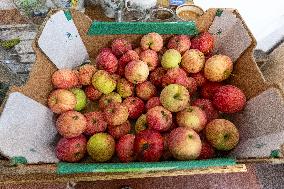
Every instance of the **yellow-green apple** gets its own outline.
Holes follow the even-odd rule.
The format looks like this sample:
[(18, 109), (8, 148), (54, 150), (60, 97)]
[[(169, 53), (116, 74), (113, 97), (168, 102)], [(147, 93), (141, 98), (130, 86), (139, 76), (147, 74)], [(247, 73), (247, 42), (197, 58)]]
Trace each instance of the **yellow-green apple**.
[(174, 49), (170, 49), (168, 50), (163, 54), (161, 62), (162, 67), (166, 69), (179, 67), (179, 65), (181, 61), (182, 58), (180, 53), (176, 50)]
[(115, 90), (116, 86), (116, 81), (112, 78), (110, 74), (109, 75), (106, 71), (100, 70), (93, 75), (92, 81), (92, 85), (98, 90), (104, 94), (108, 94)]
[(134, 142), (134, 152), (136, 156), (139, 161), (150, 162), (155, 162), (159, 161), (162, 155), (163, 151), (163, 138), (159, 132), (149, 129), (141, 131), (137, 134), (136, 135)]
[(69, 138), (76, 137), (83, 133), (85, 130), (87, 126), (87, 121), (84, 115), (78, 112), (74, 111), (69, 111), (61, 114), (58, 118), (56, 122), (56, 127), (59, 134), (66, 138)]
[(73, 88), (78, 86), (79, 84), (78, 72), (74, 70), (68, 69), (62, 69), (54, 72), (52, 76), (52, 83), (55, 88), (64, 89), (68, 89)]
[(156, 85), (153, 85), (150, 81), (146, 81), (137, 85), (136, 86), (136, 95), (143, 100), (147, 101), (148, 100), (153, 97), (157, 95), (157, 90), (155, 86)]
[(135, 60), (128, 63), (125, 68), (125, 78), (132, 83), (135, 84), (141, 83), (147, 80), (149, 73), (149, 69), (146, 63), (142, 61), (139, 60)]
[(188, 91), (184, 86), (177, 84), (170, 84), (163, 89), (160, 95), (160, 100), (162, 105), (168, 110), (172, 112), (177, 112), (181, 111), (186, 108), (190, 100), (189, 92)]
[(86, 107), (87, 103), (87, 98), (84, 91), (82, 89), (78, 88), (74, 88), (70, 90), (75, 96), (76, 98), (76, 104), (74, 110), (76, 111), (80, 111), (84, 109)]
[(147, 123), (149, 127), (150, 128), (158, 131), (161, 132), (169, 130), (172, 124), (172, 115), (170, 111), (161, 106), (157, 106), (147, 111), (146, 115)]
[(50, 93), (50, 94), (48, 97), (48, 107), (55, 113), (59, 114), (74, 109), (76, 105), (76, 99), (75, 95), (71, 92), (67, 90), (63, 89), (57, 89)]
[(85, 115), (87, 121), (87, 125), (84, 134), (90, 136), (96, 133), (103, 132), (107, 129), (107, 123), (104, 119), (103, 113), (100, 111), (97, 111), (93, 112), (89, 112), (84, 114), (84, 117)]
[(117, 92), (122, 98), (126, 98), (130, 96), (133, 96), (134, 94), (134, 87), (133, 83), (130, 82), (124, 78), (122, 78), (118, 80), (117, 87)]
[(134, 128), (135, 128), (135, 132), (136, 134), (140, 132), (141, 131), (146, 130), (148, 128), (146, 116), (145, 114), (142, 114), (136, 121)]
[(96, 133), (88, 140), (87, 145), (87, 151), (91, 158), (97, 162), (105, 162), (111, 159), (115, 152), (115, 142), (114, 138), (110, 135), (106, 133)]
[(99, 102), (99, 106), (101, 110), (105, 109), (109, 104), (114, 103), (120, 103), (122, 102), (122, 98), (121, 97), (118, 93), (112, 92), (111, 93), (104, 95), (100, 98)]
[(214, 55), (206, 61), (204, 68), (204, 75), (206, 78), (207, 79), (214, 82), (220, 82), (227, 79), (230, 75), (233, 70), (233, 63), (230, 57), (229, 57), (225, 55)]
[(207, 122), (206, 113), (200, 108), (196, 106), (190, 106), (185, 109), (179, 112), (178, 112), (176, 117), (177, 123), (180, 127), (184, 127), (193, 129), (194, 131), (199, 132), (204, 128)]
[(171, 153), (174, 157), (175, 159), (180, 160), (192, 160), (197, 158), (200, 154), (202, 146), (201, 140), (198, 134), (193, 130), (189, 128), (181, 127), (175, 128), (177, 129), (172, 130), (168, 138), (168, 147)]
[(56, 147), (56, 155), (59, 160), (67, 162), (77, 162), (81, 160), (85, 155), (86, 151), (87, 141), (86, 137), (83, 135), (79, 135), (79, 136), (71, 138), (61, 138), (57, 144)]
[(223, 119), (214, 119), (206, 125), (205, 132), (207, 141), (215, 148), (218, 150), (222, 150), (227, 151), (233, 149), (238, 144), (239, 140), (239, 132), (236, 126), (231, 122), (227, 120)]
[(200, 72), (203, 68), (205, 63), (205, 57), (203, 53), (196, 49), (190, 49), (192, 50), (188, 50), (183, 54), (181, 64), (182, 68), (189, 73), (196, 73)]
[(116, 153), (120, 161), (125, 163), (134, 161), (135, 160), (134, 149), (134, 145), (135, 135), (133, 134), (129, 134), (122, 136), (116, 144)]
[(185, 35), (178, 35), (171, 37), (167, 45), (168, 49), (174, 49), (178, 51), (182, 54), (186, 51), (190, 49), (191, 44), (189, 36)]
[(143, 36), (140, 43), (142, 50), (146, 50), (149, 49), (153, 50), (157, 52), (161, 50), (163, 47), (163, 40), (162, 36), (157, 33), (153, 32)]
[(78, 71), (79, 71), (79, 81), (81, 85), (91, 85), (92, 81), (92, 77), (93, 75), (97, 70), (95, 66), (91, 64), (85, 64), (80, 67)]
[(127, 107), (121, 103), (111, 103), (105, 108), (103, 112), (104, 114), (105, 120), (107, 121), (108, 125), (120, 125), (127, 121), (129, 115)]

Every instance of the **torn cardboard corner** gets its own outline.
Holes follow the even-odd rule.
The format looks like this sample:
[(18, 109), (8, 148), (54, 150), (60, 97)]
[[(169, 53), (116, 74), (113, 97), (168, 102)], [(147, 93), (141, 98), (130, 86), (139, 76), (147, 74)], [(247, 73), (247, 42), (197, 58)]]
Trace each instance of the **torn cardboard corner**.
[(29, 98), (25, 96), (20, 93), (16, 92), (10, 94), (6, 103), (3, 111), (0, 118), (0, 151), (2, 155), (9, 158), (22, 157), (26, 159), (27, 163), (35, 164), (38, 163), (54, 163), (58, 162), (55, 152), (55, 147), (57, 132), (54, 122), (53, 118), (53, 114), (48, 108)]
[(71, 69), (76, 67), (88, 60), (88, 54), (86, 48), (74, 23), (70, 12), (65, 10), (65, 12), (61, 10), (56, 13), (49, 18), (46, 23), (38, 40), (38, 45), (41, 49), (51, 61), (55, 64), (58, 69), (68, 68)]

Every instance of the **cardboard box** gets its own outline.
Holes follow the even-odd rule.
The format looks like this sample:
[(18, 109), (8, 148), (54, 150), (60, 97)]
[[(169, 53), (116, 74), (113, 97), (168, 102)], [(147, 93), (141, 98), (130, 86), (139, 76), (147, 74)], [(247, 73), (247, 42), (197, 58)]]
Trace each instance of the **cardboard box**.
[[(267, 161), (274, 162), (283, 160), (272, 158), (281, 156), (280, 146), (284, 142), (282, 138), (284, 138), (282, 121), (284, 109), (283, 94), (277, 85), (273, 84), (267, 84), (253, 58), (253, 51), (256, 45), (256, 41), (236, 10), (228, 9), (209, 9), (196, 23), (196, 28), (199, 32), (208, 31), (214, 34), (216, 41), (215, 53), (222, 53), (232, 56), (234, 61), (234, 72), (228, 82), (239, 87), (244, 91), (248, 101), (248, 105), (244, 111), (231, 117), (232, 121), (238, 126), (241, 134), (240, 145), (230, 154), (234, 158), (229, 158), (200, 161), (143, 163), (120, 164), (116, 163), (110, 164), (106, 163), (102, 164), (64, 164), (66, 163), (52, 164), (26, 165), (17, 169), (13, 168), (7, 168), (6, 172), (7, 174), (12, 172), (18, 176), (17, 181), (38, 181), (42, 180), (51, 181), (64, 181), (68, 180), (81, 181), (135, 178), (185, 175), (211, 173), (246, 171), (245, 166), (240, 163)], [(37, 40), (33, 45), (37, 56), (36, 61), (30, 74), (30, 77), (26, 85), (21, 87), (12, 87), (10, 93), (15, 92), (19, 92), (46, 106), (47, 96), (52, 89), (51, 76), (57, 69), (56, 67), (38, 46)], [(72, 11), (72, 18), (76, 26), (89, 55), (91, 60), (95, 59), (101, 47), (104, 47), (110, 44), (112, 40), (118, 37), (123, 37), (133, 43), (137, 44), (141, 38), (142, 34), (90, 35), (99, 31), (94, 30), (96, 23), (92, 25), (92, 21), (82, 13)], [(167, 35), (163, 35), (166, 41), (171, 34)], [(26, 176), (24, 180), (19, 174)], [(27, 177), (27, 175), (32, 175), (32, 177)]]

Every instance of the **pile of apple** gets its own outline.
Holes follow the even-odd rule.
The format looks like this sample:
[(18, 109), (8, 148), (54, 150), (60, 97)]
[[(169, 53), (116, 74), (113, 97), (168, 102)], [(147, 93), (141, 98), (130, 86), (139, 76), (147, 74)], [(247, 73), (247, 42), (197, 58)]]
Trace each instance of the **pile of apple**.
[[(142, 37), (139, 47), (133, 49), (133, 45), (126, 40), (121, 38), (115, 39), (112, 43), (110, 48), (102, 48), (96, 59), (96, 65), (86, 64), (75, 70), (62, 69), (55, 72), (52, 76), (52, 81), (54, 88), (48, 98), (48, 105), (51, 110), (58, 115), (56, 126), (59, 133), (62, 137), (56, 147), (56, 154), (60, 160), (70, 162), (78, 162), (88, 153), (95, 162), (106, 162), (116, 155), (121, 162), (142, 161), (151, 162), (170, 159), (185, 160), (213, 158), (216, 152), (232, 150), (239, 142), (239, 132), (235, 125), (228, 120), (222, 118), (230, 114), (242, 111), (246, 103), (246, 98), (243, 92), (237, 87), (225, 84), (233, 70), (232, 60), (226, 55), (212, 55), (214, 44), (214, 38), (207, 31), (193, 38), (185, 35), (177, 35), (170, 38), (166, 43), (158, 33), (150, 33)], [(96, 111), (88, 112), (85, 107), (90, 103), (99, 105)]]

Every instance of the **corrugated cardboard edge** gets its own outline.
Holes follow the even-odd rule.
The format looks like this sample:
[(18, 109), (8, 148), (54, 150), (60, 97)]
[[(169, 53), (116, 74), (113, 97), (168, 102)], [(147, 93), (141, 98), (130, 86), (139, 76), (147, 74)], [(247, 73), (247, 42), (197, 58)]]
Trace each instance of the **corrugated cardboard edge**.
[[(33, 99), (45, 105), (48, 95), (52, 89), (52, 86), (50, 80), (51, 76), (57, 69), (37, 46), (37, 42), (34, 42), (33, 47), (37, 57), (36, 61), (30, 74), (30, 78), (24, 87), (12, 87), (9, 92), (20, 92)], [(234, 71), (235, 72), (239, 73), (232, 76), (230, 81), (237, 86), (241, 87), (245, 92), (248, 99), (255, 96), (270, 87), (265, 81), (253, 57), (253, 50), (256, 45), (256, 41), (244, 22), (243, 23), (249, 33), (249, 34), (253, 41), (249, 48), (243, 53), (237, 61)], [(76, 26), (77, 26), (78, 30), (91, 58), (94, 58), (98, 53), (100, 47), (107, 45), (110, 40), (121, 35), (95, 37), (100, 38), (94, 41), (94, 37), (87, 36), (87, 32), (92, 22), (85, 14), (72, 11), (72, 15)], [(176, 171), (172, 173), (166, 172), (167, 173), (160, 172), (152, 174), (142, 174), (132, 175), (131, 178), (138, 178), (158, 176), (162, 176), (164, 175), (169, 176), (186, 175), (204, 173), (216, 173), (210, 169), (212, 168), (202, 169), (203, 170), (198, 169), (194, 171), (192, 170)], [(214, 19), (217, 9), (208, 9), (205, 13), (197, 22), (197, 26), (200, 32), (207, 31)], [(105, 179), (112, 179), (127, 178), (130, 176), (114, 174), (110, 176), (101, 176)], [(124, 37), (133, 41), (137, 41), (139, 37), (130, 35), (124, 35)], [(219, 168), (227, 170), (223, 172), (235, 172), (236, 168)], [(42, 167), (46, 166), (47, 169), (51, 165), (33, 165)], [(241, 16), (235, 11), (236, 15), (242, 20)], [(265, 161), (268, 159), (259, 159), (259, 161)], [(42, 82), (46, 84), (46, 86), (41, 86)], [(100, 177), (96, 174), (97, 181)], [(50, 15), (57, 11), (52, 11), (49, 15)], [(40, 35), (40, 32), (37, 37)]]

